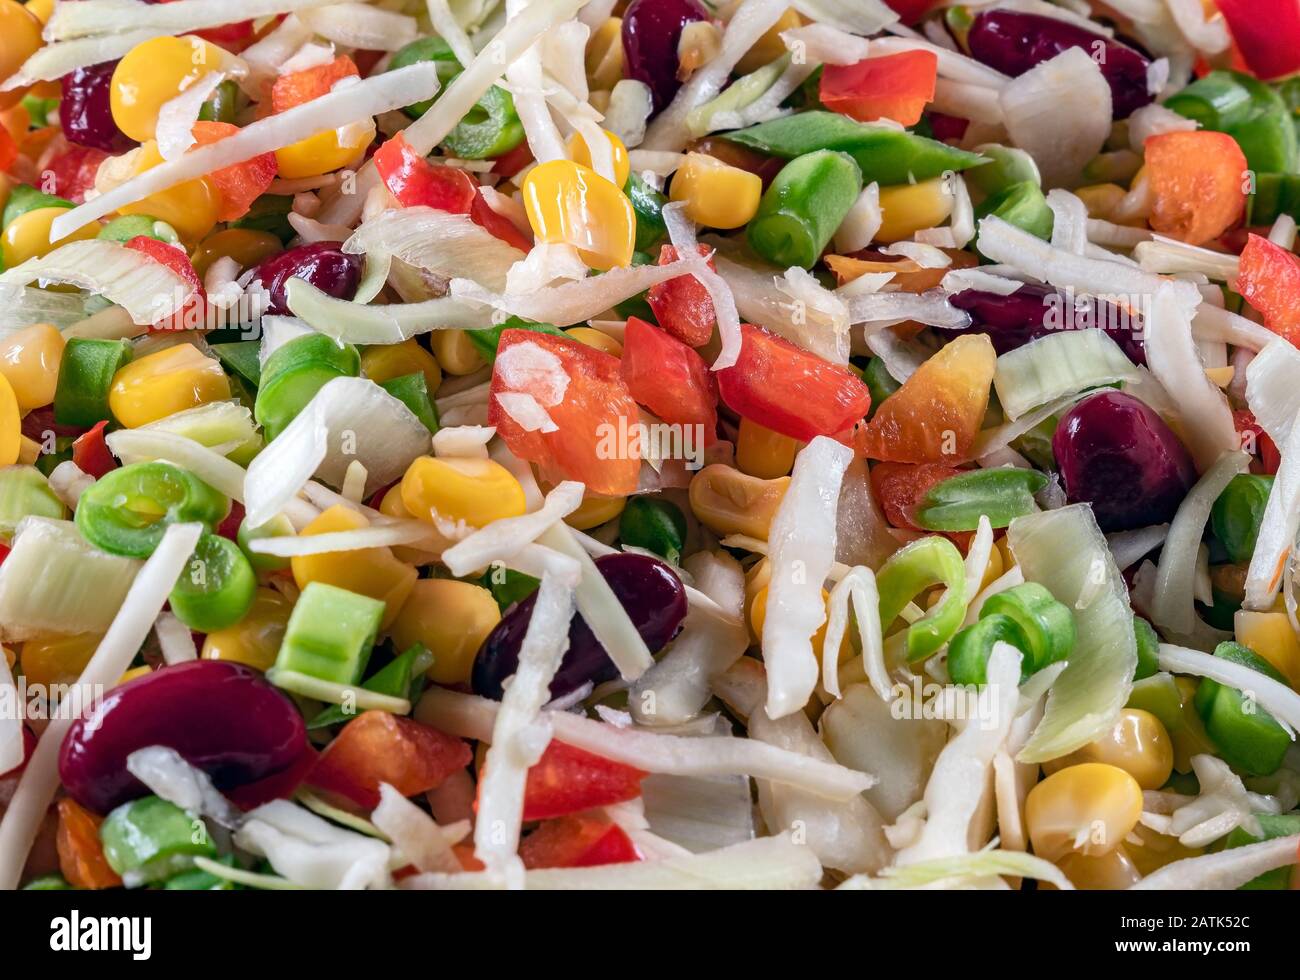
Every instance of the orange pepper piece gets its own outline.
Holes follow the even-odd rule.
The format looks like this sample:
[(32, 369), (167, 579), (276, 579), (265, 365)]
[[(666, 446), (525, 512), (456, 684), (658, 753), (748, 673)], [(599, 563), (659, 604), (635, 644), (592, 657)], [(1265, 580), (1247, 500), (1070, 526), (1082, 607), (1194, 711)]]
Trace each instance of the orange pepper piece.
[(1246, 206), (1249, 172), (1247, 160), (1236, 140), (1227, 134), (1205, 131), (1167, 133), (1149, 138), (1145, 143), (1146, 169), (1154, 200), (1149, 224), (1156, 232), (1199, 246), (1216, 239), (1240, 220)]
[(57, 804), (58, 822), (56, 844), (61, 871), (69, 883), (78, 889), (102, 889), (122, 886), (122, 880), (109, 866), (100, 842), (99, 831), (102, 818), (90, 812), (68, 797)]

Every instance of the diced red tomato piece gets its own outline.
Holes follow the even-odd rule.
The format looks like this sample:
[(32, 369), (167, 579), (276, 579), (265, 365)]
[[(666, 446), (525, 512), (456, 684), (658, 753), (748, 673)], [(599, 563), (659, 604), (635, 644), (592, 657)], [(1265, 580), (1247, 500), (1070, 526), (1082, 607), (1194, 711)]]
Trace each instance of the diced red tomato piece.
[[(251, 44), (257, 36), (253, 20), (247, 20), (192, 32), (198, 36), (233, 53), (238, 53)], [(162, 3), (176, 2), (174, 0), (158, 0)], [(276, 22), (284, 18), (282, 16), (275, 18)]]
[(180, 248), (147, 236), (138, 236), (126, 242), (126, 247), (142, 253), (164, 265), (183, 278), (194, 288), (195, 292), (182, 308), (174, 314), (170, 321), (161, 321), (153, 326), (152, 330), (178, 330), (203, 324), (206, 296), (203, 284), (186, 253)]
[[(222, 197), (222, 206), (217, 216), (218, 221), (236, 221), (247, 213), (254, 201), (266, 192), (278, 174), (278, 163), (274, 153), (268, 152), (242, 162), (208, 173), (207, 178), (218, 190)], [(201, 146), (216, 142), (240, 132), (239, 127), (227, 123), (212, 121), (199, 121), (194, 126), (192, 132), (197, 144)]]
[(291, 766), (255, 782), (225, 790), (225, 795), (245, 812), (272, 800), (290, 798), (304, 781), (317, 763), (318, 753), (309, 745), (304, 745), (302, 754)]
[(473, 178), (465, 172), (452, 167), (436, 166), (415, 151), (400, 132), (377, 149), (373, 157), (378, 173), (388, 189), (403, 206), (426, 206), (455, 214), (470, 214), (479, 188)]
[(104, 434), (108, 421), (101, 421), (74, 441), (72, 447), (72, 462), (84, 472), (98, 479), (117, 467), (117, 462), (107, 447)]
[[(49, 192), (78, 204), (84, 203), (86, 193), (94, 187), (95, 178), (101, 164), (109, 155), (102, 150), (71, 144), (68, 149), (49, 160), (43, 170), (42, 177)], [(0, 147), (0, 157), (3, 157), (3, 147)], [(0, 144), (4, 137), (0, 135)]]
[(634, 799), (641, 794), (641, 782), (647, 774), (641, 770), (609, 760), (581, 749), (552, 740), (539, 761), (529, 769), (526, 784), (523, 819), (529, 821), (564, 816), (597, 807), (610, 805)]
[(620, 372), (633, 398), (664, 421), (685, 426), (702, 425), (705, 445), (715, 442), (717, 422), (717, 396), (715, 384), (708, 367), (698, 353), (684, 343), (645, 321), (632, 317), (627, 321)]
[(899, 14), (902, 23), (909, 25), (917, 23), (936, 5), (936, 0), (886, 0), (887, 5)]
[(872, 468), (870, 476), (873, 489), (889, 523), (896, 528), (919, 531), (924, 530), (915, 523), (915, 513), (926, 493), (937, 484), (960, 474), (962, 470), (942, 464), (914, 464), (891, 462), (882, 462)]
[(1300, 5), (1293, 0), (1216, 0), (1217, 6), (1225, 19), (1234, 42), (1250, 72), (1263, 79), (1277, 79), (1300, 72)]
[(413, 796), (435, 788), (452, 773), (467, 766), (473, 757), (466, 742), (418, 722), (383, 711), (367, 711), (347, 724), (323, 752), (307, 779), (310, 784), (337, 794), (368, 810), (379, 805), (379, 783), (389, 783), (404, 796)]
[(716, 373), (723, 401), (737, 413), (790, 438), (807, 441), (819, 435), (834, 436), (843, 433), (866, 416), (871, 404), (869, 389), (854, 373), (844, 367), (834, 365), (759, 327), (742, 323), (743, 342), (737, 363)]
[(592, 867), (596, 866), (639, 861), (641, 857), (631, 840), (621, 828), (614, 824), (591, 817), (569, 816), (545, 823), (523, 840), (519, 848), (520, 857), (526, 869)]
[(1276, 474), (1280, 461), (1280, 454), (1276, 445), (1259, 424), (1250, 409), (1240, 409), (1233, 412), (1234, 425), (1242, 442), (1242, 448), (1251, 453), (1255, 458), (1251, 465), (1252, 472), (1267, 475)]
[(57, 804), (58, 824), (56, 842), (60, 868), (66, 880), (75, 888), (95, 890), (122, 886), (122, 880), (109, 865), (100, 842), (99, 828), (103, 818), (85, 809), (70, 798), (64, 798)]
[[(522, 329), (508, 329), (501, 334), (490, 390), (489, 420), (515, 455), (540, 465), (543, 479), (554, 484), (566, 478), (583, 482), (591, 493), (623, 496), (635, 490), (641, 468), (637, 432), (639, 410), (622, 377), (619, 359), (574, 340)], [(497, 396), (514, 391), (532, 396), (548, 415), (556, 431), (527, 430), (504, 409)], [(526, 344), (524, 350), (509, 353)]]
[(512, 178), (530, 164), (534, 159), (531, 149), (525, 139), (514, 149), (495, 159), (492, 172), (506, 179)]
[(459, 862), (463, 871), (469, 872), (486, 870), (486, 866), (475, 856), (473, 843), (463, 842), (452, 846), (453, 854)]
[(359, 76), (359, 72), (354, 62), (347, 55), (339, 55), (332, 62), (279, 76), (273, 85), (271, 93), (272, 112), (279, 113), (308, 102), (329, 93), (335, 84), (343, 78)]
[(1150, 225), (1154, 230), (1198, 246), (1217, 238), (1239, 221), (1244, 213), (1249, 183), (1248, 162), (1236, 140), (1228, 134), (1206, 131), (1166, 133), (1148, 138), (1145, 144), (1146, 170), (1153, 197)]
[(827, 108), (863, 122), (891, 119), (905, 126), (915, 125), (920, 119), (926, 105), (934, 100), (937, 77), (937, 55), (931, 51), (918, 50), (865, 59), (850, 65), (824, 65), (819, 88), (819, 99)]
[(1265, 326), (1294, 344), (1300, 343), (1300, 265), (1293, 254), (1263, 237), (1251, 234), (1241, 255), (1239, 275), (1235, 287), (1248, 303), (1263, 315)]
[[(708, 342), (712, 336), (716, 325), (716, 315), (710, 294), (701, 282), (692, 275), (683, 275), (652, 286), (646, 297), (660, 327), (690, 347), (699, 347)], [(678, 251), (671, 245), (663, 245), (657, 262), (661, 266), (669, 265), (678, 260)], [(699, 245), (700, 254), (708, 256), (711, 250), (706, 245)], [(711, 257), (708, 261), (708, 266), (716, 272), (716, 267)]]
[(534, 244), (531, 238), (523, 233), (510, 219), (494, 210), (488, 203), (480, 187), (476, 187), (475, 196), (470, 213), (471, 219), (494, 236), (526, 253), (530, 251)]

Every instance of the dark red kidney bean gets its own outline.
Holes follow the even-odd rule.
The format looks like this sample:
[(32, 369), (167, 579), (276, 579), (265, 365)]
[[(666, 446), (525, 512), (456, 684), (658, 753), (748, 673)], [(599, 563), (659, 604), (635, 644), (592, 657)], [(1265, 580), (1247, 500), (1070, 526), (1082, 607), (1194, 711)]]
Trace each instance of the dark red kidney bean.
[(323, 241), (296, 246), (263, 261), (257, 268), (252, 281), (260, 280), (264, 288), (270, 293), (271, 305), (268, 312), (275, 315), (290, 315), (285, 294), (285, 285), (291, 278), (301, 278), (332, 297), (349, 300), (355, 296), (362, 272), (363, 256), (343, 252), (339, 241)]
[(136, 750), (156, 744), (172, 748), (193, 765), (209, 774), (218, 788), (226, 789), (261, 780), (291, 766), (301, 758), (307, 741), (304, 721), (292, 702), (251, 668), (227, 661), (198, 660), (163, 668), (114, 689), (71, 727), (60, 749), (59, 770), (64, 789), (78, 802), (100, 815), (148, 791), (126, 768), (127, 758)]
[(1097, 60), (1101, 71), (1111, 87), (1115, 119), (1125, 119), (1137, 109), (1154, 101), (1147, 82), (1148, 59), (1132, 47), (1057, 18), (1005, 10), (990, 10), (976, 15), (968, 35), (967, 46), (975, 59), (1006, 74), (1016, 77), (1070, 48), (1079, 48)]
[(625, 73), (627, 77), (644, 82), (652, 91), (654, 113), (660, 111), (671, 101), (682, 84), (678, 77), (678, 45), (685, 24), (709, 19), (709, 12), (696, 0), (633, 0), (623, 15), (622, 30)]
[(62, 78), (62, 96), (59, 107), (59, 116), (64, 134), (70, 142), (116, 154), (122, 153), (137, 145), (119, 129), (113, 119), (110, 104), (111, 79), (118, 62), (111, 61), (77, 69)]
[[(663, 562), (643, 555), (617, 554), (598, 558), (595, 562), (652, 653), (661, 649), (679, 630), (687, 612), (686, 591), (675, 573)], [(475, 659), (471, 677), (474, 693), (494, 699), (502, 697), (503, 682), (517, 670), (519, 652), (536, 600), (536, 592), (512, 607), (486, 638)], [(575, 615), (569, 629), (569, 648), (549, 689), (553, 699), (573, 692), (588, 682), (599, 684), (617, 677), (617, 669), (580, 615)]]
[(972, 325), (959, 333), (987, 333), (999, 355), (1060, 330), (1098, 328), (1105, 330), (1132, 362), (1145, 367), (1146, 359), (1142, 319), (1136, 314), (1130, 314), (1113, 305), (1092, 297), (1074, 297), (1072, 306), (1070, 295), (1048, 287), (1026, 284), (1010, 295), (977, 290), (966, 290), (951, 296), (950, 303), (972, 315)]
[(1198, 476), (1190, 454), (1155, 411), (1131, 395), (1111, 390), (1088, 397), (1063, 416), (1053, 437), (1053, 451), (1070, 503), (1090, 503), (1103, 532), (1127, 530), (1170, 521)]

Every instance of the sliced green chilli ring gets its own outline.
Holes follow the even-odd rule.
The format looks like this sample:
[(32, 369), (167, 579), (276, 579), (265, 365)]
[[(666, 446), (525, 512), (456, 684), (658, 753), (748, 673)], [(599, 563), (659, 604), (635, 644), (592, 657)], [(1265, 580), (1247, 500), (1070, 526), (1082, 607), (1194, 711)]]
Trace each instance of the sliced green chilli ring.
[(134, 463), (112, 471), (87, 488), (78, 502), (75, 518), (78, 529), (91, 544), (109, 553), (136, 558), (148, 558), (160, 542), (168, 526), (180, 523), (199, 522), (212, 530), (229, 512), (229, 499), (188, 471), (164, 462)]

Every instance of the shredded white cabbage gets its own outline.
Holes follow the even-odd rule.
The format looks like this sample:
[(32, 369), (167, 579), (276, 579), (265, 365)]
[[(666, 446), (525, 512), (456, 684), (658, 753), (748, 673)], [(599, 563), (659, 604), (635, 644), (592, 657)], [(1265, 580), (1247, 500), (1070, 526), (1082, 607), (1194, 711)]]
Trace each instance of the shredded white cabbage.
[(363, 223), (342, 246), (345, 252), (365, 255), (380, 250), (411, 265), (443, 278), (466, 277), (489, 289), (504, 290), (510, 267), (525, 257), (523, 253), (490, 233), (467, 216), (455, 214), (429, 207), (415, 206), (385, 211)]

